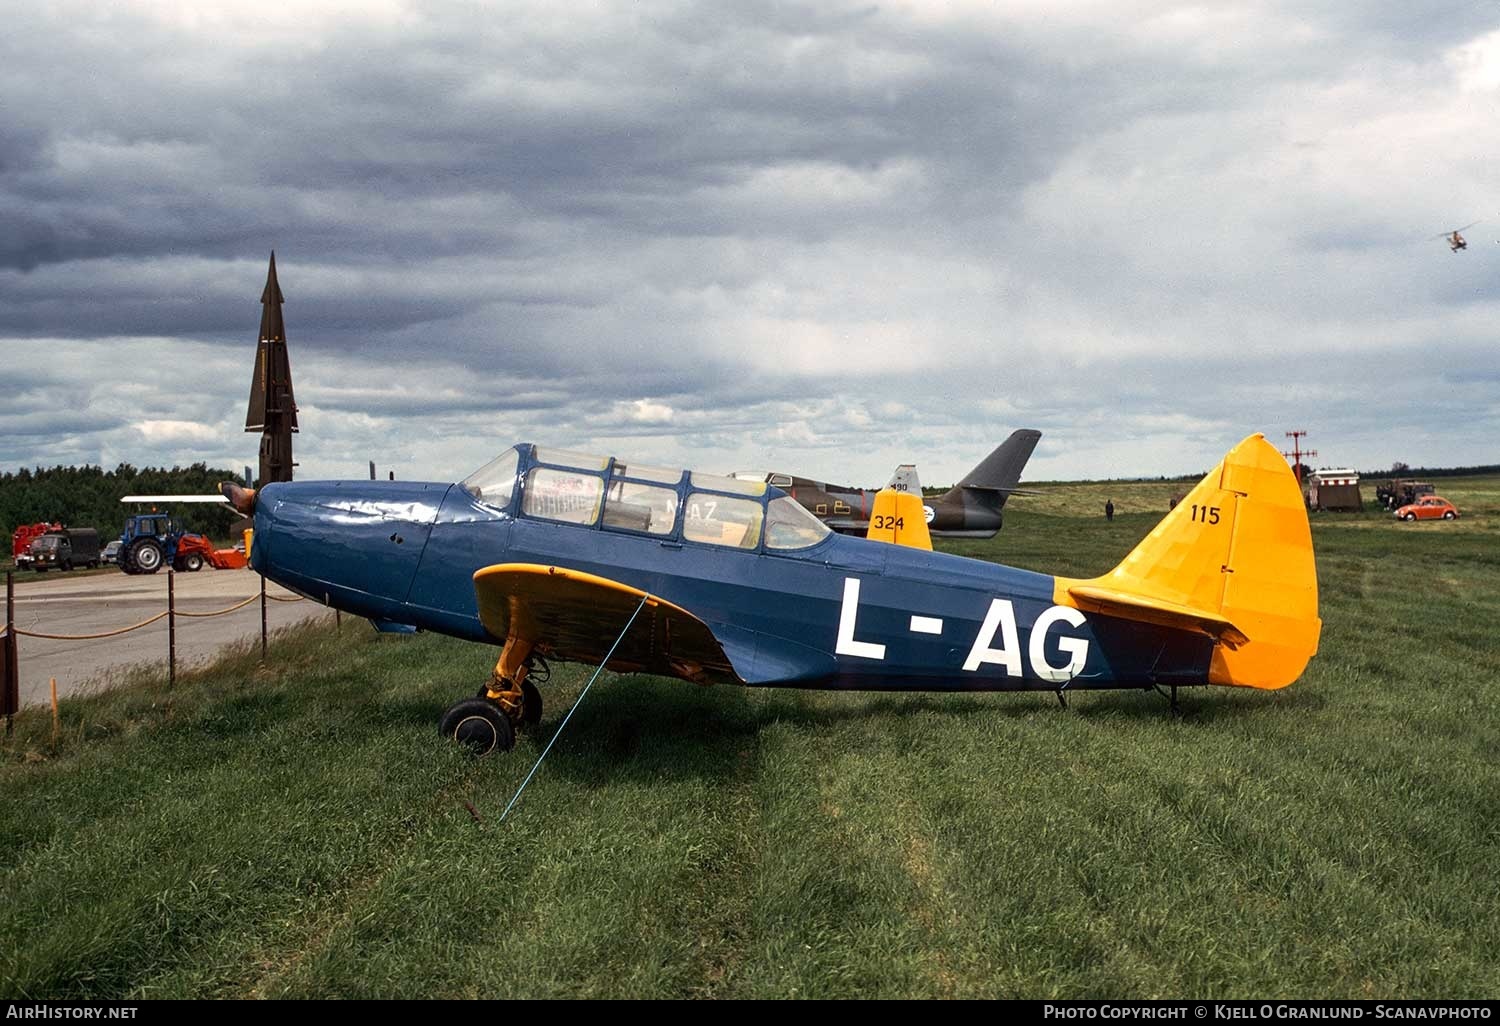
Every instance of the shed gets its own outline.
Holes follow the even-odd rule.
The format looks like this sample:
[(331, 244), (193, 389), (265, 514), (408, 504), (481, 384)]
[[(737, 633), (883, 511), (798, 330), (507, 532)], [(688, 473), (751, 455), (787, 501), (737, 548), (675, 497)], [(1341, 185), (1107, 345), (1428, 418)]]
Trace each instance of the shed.
[(1359, 474), (1351, 468), (1322, 468), (1309, 475), (1308, 501), (1313, 509), (1333, 511), (1360, 511), (1363, 507), (1362, 498), (1359, 488)]

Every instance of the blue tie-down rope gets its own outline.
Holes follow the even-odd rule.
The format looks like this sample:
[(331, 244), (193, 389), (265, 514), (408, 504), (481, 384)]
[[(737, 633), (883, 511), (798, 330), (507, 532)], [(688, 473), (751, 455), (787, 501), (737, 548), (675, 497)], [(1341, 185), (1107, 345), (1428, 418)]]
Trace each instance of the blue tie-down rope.
[(500, 817), (502, 823), (539, 768), (551, 748), (566, 726), (570, 718), (582, 702), (590, 689), (613, 655), (615, 650), (628, 632), (640, 612), (650, 597), (648, 593), (644, 595), (614, 643), (565, 717)]

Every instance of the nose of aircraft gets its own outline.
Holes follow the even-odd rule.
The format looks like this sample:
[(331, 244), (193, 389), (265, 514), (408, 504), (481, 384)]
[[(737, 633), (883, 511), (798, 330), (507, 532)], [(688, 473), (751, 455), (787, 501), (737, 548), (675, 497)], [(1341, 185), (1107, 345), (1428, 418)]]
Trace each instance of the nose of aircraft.
[(256, 492), (226, 484), (221, 489), (238, 511), (253, 514), (255, 532), (251, 558), (253, 568), (271, 580), (316, 599), (364, 616), (401, 621), (401, 610), (448, 484), (409, 482), (320, 481), (271, 483)]

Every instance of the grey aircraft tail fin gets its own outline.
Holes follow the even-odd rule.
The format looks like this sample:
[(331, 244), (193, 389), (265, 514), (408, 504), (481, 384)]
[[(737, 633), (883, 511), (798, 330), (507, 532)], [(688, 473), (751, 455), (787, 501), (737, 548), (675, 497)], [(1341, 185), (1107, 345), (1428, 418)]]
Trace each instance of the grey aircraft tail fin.
[(896, 491), (913, 493), (920, 497), (922, 493), (919, 479), (915, 465), (911, 464), (901, 464), (897, 468), (892, 477), (885, 487)]
[(960, 481), (954, 490), (969, 489), (992, 491), (1008, 494), (1020, 491), (1017, 487), (1021, 474), (1041, 435), (1040, 431), (1032, 429), (1019, 429), (1014, 432)]

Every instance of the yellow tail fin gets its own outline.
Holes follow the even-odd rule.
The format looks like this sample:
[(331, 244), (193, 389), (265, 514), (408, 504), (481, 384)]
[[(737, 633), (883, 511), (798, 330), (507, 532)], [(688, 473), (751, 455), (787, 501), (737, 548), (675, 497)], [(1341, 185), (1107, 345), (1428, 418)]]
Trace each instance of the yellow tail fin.
[(1240, 442), (1111, 573), (1089, 580), (1056, 579), (1054, 599), (1058, 604), (1159, 624), (1200, 630), (1218, 639), (1209, 674), (1209, 683), (1275, 689), (1294, 682), (1317, 649), (1321, 626), (1317, 613), (1317, 581), (1309, 526), (1300, 487), (1285, 459), (1258, 433)]
[(899, 491), (889, 487), (878, 492), (874, 502), (866, 538), (906, 546), (931, 550), (932, 544), (920, 492)]

